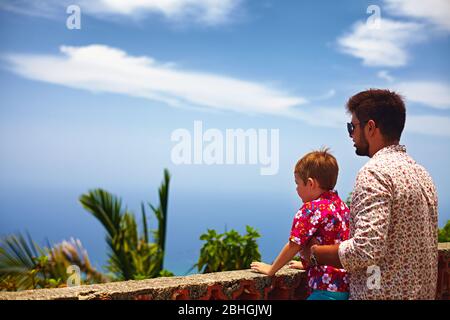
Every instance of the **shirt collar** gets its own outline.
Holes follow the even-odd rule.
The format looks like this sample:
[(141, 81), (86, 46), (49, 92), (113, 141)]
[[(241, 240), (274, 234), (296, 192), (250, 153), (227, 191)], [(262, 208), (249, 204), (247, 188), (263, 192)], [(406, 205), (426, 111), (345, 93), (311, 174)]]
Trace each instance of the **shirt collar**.
[(379, 150), (374, 154), (372, 158), (381, 156), (382, 155), (394, 153), (398, 153), (400, 152), (405, 153), (406, 151), (406, 147), (403, 145), (389, 145)]
[(332, 199), (338, 196), (338, 194), (336, 190), (328, 190), (330, 191), (326, 191), (322, 193), (319, 197), (321, 199)]

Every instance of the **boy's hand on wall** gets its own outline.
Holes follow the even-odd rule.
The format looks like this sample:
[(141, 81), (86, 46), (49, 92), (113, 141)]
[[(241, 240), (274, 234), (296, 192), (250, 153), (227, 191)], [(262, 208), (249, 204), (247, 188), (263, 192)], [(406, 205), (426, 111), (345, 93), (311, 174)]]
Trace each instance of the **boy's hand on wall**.
[(251, 269), (260, 273), (261, 273), (272, 276), (273, 274), (271, 271), (272, 265), (261, 262), (256, 262), (256, 261), (251, 263)]
[(306, 266), (300, 261), (293, 260), (288, 263), (288, 267), (294, 269), (298, 269), (305, 270), (306, 268)]

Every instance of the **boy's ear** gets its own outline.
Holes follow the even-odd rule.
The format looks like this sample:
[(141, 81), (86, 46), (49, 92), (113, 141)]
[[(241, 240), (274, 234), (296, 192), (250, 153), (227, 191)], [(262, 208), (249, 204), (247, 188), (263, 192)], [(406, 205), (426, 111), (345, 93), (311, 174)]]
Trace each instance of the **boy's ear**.
[(310, 178), (308, 180), (308, 185), (312, 188), (320, 187), (319, 183), (316, 179)]

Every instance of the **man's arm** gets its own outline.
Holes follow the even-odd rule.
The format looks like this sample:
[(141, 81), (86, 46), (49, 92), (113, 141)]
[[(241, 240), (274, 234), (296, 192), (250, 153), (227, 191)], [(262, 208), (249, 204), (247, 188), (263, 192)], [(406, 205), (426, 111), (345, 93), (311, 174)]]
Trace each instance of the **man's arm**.
[(371, 265), (376, 265), (386, 252), (386, 241), (389, 228), (392, 196), (390, 189), (389, 183), (381, 173), (370, 170), (365, 170), (358, 175), (354, 195), (358, 195), (358, 200), (352, 203), (352, 208), (356, 213), (353, 234), (352, 238), (344, 241), (336, 245), (312, 246), (311, 249), (314, 254), (319, 265), (329, 265), (345, 269), (350, 272), (364, 268), (366, 268)]
[(342, 265), (348, 272), (364, 269), (372, 265), (378, 265), (386, 253), (387, 250), (389, 226), (391, 221), (391, 213), (393, 201), (393, 183), (388, 174), (384, 173), (378, 168), (367, 168), (358, 174), (352, 205), (352, 210), (355, 214), (351, 239), (344, 241), (339, 244), (338, 254)]
[(323, 265), (332, 266), (336, 268), (342, 269), (343, 267), (340, 260), (338, 252), (339, 248), (339, 244), (335, 244), (337, 245), (313, 245), (310, 250), (311, 250), (311, 254), (314, 254), (319, 265)]
[(291, 260), (298, 252), (301, 248), (301, 246), (291, 241), (289, 241), (284, 247), (272, 265), (259, 262), (252, 262), (251, 269), (271, 276), (273, 275)]

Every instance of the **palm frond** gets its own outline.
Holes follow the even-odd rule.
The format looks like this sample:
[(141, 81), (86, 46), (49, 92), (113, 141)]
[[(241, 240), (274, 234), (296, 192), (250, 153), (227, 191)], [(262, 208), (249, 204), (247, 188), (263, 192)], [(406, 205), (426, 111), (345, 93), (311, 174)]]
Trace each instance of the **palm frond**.
[(80, 269), (85, 283), (97, 283), (109, 280), (94, 269), (91, 265), (86, 251), (79, 240), (73, 239), (51, 246), (48, 242), (48, 247), (41, 247), (34, 242), (28, 233), (26, 238), (20, 234), (8, 236), (1, 240), (0, 245), (0, 290), (20, 290), (59, 286), (64, 286), (69, 276), (67, 272), (69, 266), (77, 265)]
[[(153, 231), (155, 243), (150, 242), (145, 208), (143, 203), (141, 203), (141, 209), (143, 228), (140, 235), (134, 214), (126, 209), (122, 209), (120, 199), (106, 191), (101, 189), (90, 190), (87, 194), (83, 194), (79, 199), (84, 208), (90, 212), (104, 227), (107, 233), (106, 241), (110, 250), (108, 264), (108, 270), (114, 274), (118, 280), (126, 280), (130, 279), (155, 277), (159, 275), (163, 269), (167, 218), (168, 192), (169, 188), (170, 174), (166, 168), (164, 171), (164, 179), (159, 189), (159, 205), (157, 208), (148, 203), (157, 218), (158, 224), (157, 230)], [(166, 270), (165, 274), (169, 274)]]

